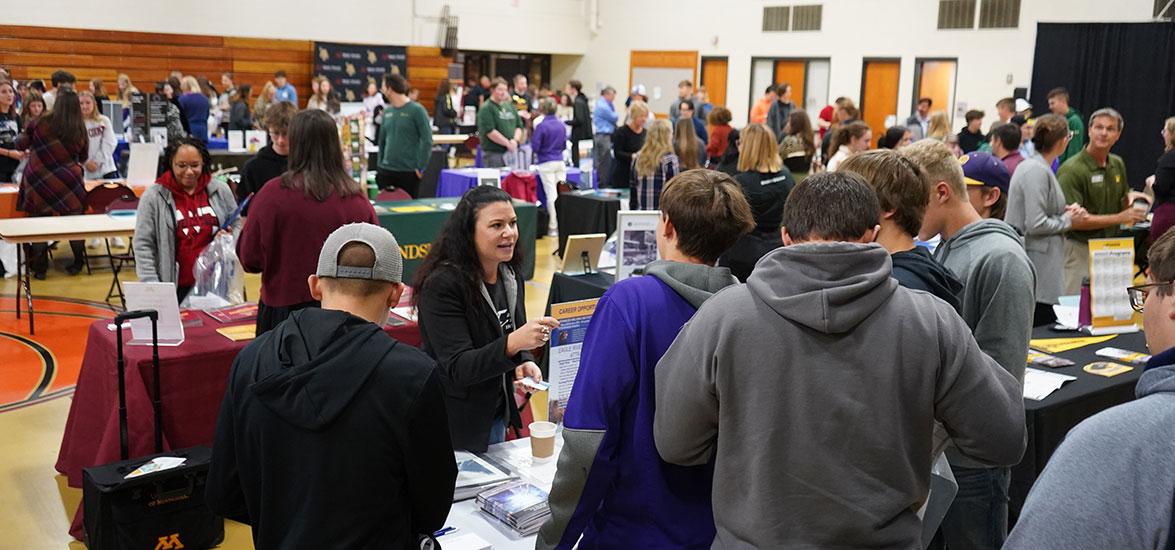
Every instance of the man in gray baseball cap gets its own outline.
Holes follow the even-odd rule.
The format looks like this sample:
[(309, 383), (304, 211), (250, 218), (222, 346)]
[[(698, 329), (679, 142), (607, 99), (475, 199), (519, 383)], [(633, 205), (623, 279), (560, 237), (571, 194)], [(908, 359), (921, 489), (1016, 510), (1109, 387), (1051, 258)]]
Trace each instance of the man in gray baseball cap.
[(417, 547), (418, 539), (442, 528), (451, 506), (456, 468), (439, 377), (434, 361), (418, 349), (398, 342), (382, 330), (390, 309), (403, 293), (401, 252), (394, 237), (386, 229), (360, 222), (340, 227), (325, 240), (315, 274), (308, 277), (311, 294), (322, 306), (303, 308), (244, 348), (234, 361), (220, 413), (206, 491), (207, 504), (217, 513), (249, 523), (258, 548), (396, 548)]

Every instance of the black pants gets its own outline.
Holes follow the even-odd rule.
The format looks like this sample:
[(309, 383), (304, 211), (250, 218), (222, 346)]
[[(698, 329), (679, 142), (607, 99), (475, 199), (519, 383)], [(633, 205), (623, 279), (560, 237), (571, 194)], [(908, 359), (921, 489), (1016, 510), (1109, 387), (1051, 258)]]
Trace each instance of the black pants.
[(388, 190), (394, 188), (402, 189), (406, 192), (414, 199), (418, 197), (421, 180), (414, 171), (389, 171), (378, 168), (376, 178), (378, 187), (382, 190)]
[[(26, 249), (26, 261), (29, 267), (34, 273), (44, 275), (49, 268), (48, 243), (30, 243)], [(85, 240), (75, 240), (69, 242), (72, 251), (74, 256), (73, 266), (78, 267), (84, 265), (85, 253)]]
[(177, 301), (181, 304), (191, 291), (194, 287), (194, 285), (186, 286), (181, 286), (177, 284), (176, 290), (177, 294)]
[(1033, 326), (1036, 327), (1050, 325), (1054, 324), (1057, 320), (1052, 304), (1041, 303), (1037, 302), (1035, 306), (1033, 322)]
[(276, 307), (270, 306), (259, 300), (258, 303), (258, 314), (255, 327), (256, 336), (258, 337), (272, 329), (285, 320), (293, 313), (301, 309), (308, 307), (318, 307), (322, 304), (318, 301), (311, 301), (288, 306)]

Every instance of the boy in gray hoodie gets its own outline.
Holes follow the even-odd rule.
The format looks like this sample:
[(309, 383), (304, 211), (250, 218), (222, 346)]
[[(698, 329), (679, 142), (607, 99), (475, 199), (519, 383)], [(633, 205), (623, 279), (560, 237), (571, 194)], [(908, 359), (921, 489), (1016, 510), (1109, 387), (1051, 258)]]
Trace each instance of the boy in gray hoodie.
[(657, 366), (653, 436), (662, 459), (681, 466), (714, 463), (713, 505), (716, 534), (714, 548), (791, 548), (795, 547), (904, 548), (921, 547), (921, 522), (915, 513), (928, 496), (935, 421), (943, 423), (961, 452), (992, 465), (1017, 463), (1026, 445), (1022, 394), (1017, 380), (979, 350), (965, 323), (949, 305), (925, 292), (902, 288), (892, 277), (888, 251), (872, 242), (879, 229), (880, 208), (876, 195), (862, 177), (848, 172), (814, 175), (793, 190), (784, 209), (784, 246), (761, 259), (746, 285), (729, 286), (709, 299), (685, 326)]
[[(981, 218), (970, 202), (960, 163), (943, 143), (925, 139), (903, 149), (902, 153), (924, 169), (932, 182), (930, 201), (920, 235), (923, 240), (939, 235), (943, 238), (933, 257), (964, 282), (961, 315), (972, 331), (980, 349), (1016, 378), (1022, 387), (1035, 304), (1035, 273), (1019, 236), (1013, 228), (1001, 220)], [(969, 458), (960, 450), (956, 438), (954, 446), (947, 449), (947, 456), (959, 487), (958, 493), (940, 529), (945, 542), (950, 549), (999, 549), (1007, 534), (1007, 498), (1010, 470), (1004, 467), (994, 468)]]
[(1149, 248), (1147, 284), (1129, 289), (1132, 305), (1143, 313), (1148, 348), (1154, 353), (1136, 387), (1136, 401), (1111, 408), (1085, 420), (1070, 431), (1034, 485), (1016, 525), (1004, 548), (1013, 550), (1044, 548), (1089, 549), (1142, 549), (1171, 548), (1175, 541), (1175, 517), (1172, 494), (1175, 483), (1175, 287), (1175, 232), (1167, 232)]

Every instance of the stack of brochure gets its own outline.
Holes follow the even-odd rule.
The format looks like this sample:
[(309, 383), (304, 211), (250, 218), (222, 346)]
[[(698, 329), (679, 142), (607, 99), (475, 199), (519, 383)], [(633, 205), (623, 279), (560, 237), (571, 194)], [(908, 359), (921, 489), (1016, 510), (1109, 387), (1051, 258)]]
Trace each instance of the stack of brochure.
[(478, 494), (477, 502), (484, 512), (497, 518), (523, 536), (535, 534), (551, 513), (548, 504), (548, 492), (521, 480), (500, 485)]
[(455, 487), (454, 502), (472, 498), (489, 488), (515, 478), (507, 473), (506, 468), (502, 467), (491, 460), (468, 452), (456, 451), (455, 456), (458, 473)]

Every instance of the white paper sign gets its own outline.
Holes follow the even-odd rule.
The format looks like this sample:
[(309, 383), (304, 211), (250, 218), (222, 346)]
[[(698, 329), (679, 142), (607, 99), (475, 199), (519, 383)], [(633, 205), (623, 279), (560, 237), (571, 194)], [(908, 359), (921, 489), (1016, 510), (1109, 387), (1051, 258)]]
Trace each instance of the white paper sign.
[(161, 149), (157, 143), (130, 143), (127, 180), (128, 185), (141, 187), (148, 186), (154, 183), (156, 179)]
[[(160, 346), (178, 346), (185, 340), (176, 291), (176, 285), (172, 283), (150, 282), (123, 282), (127, 311), (154, 310), (158, 312), (158, 342)], [(151, 345), (152, 341), (151, 321), (145, 318), (131, 320), (132, 339), (127, 345)]]
[(245, 132), (241, 130), (230, 130), (228, 133), (228, 149), (231, 151), (246, 151), (245, 142)]
[(617, 235), (617, 254), (616, 281), (618, 282), (631, 276), (638, 271), (643, 272), (646, 265), (658, 259), (658, 252), (656, 238), (656, 229), (660, 216), (660, 211), (635, 211), (623, 210), (618, 213)]
[(1024, 398), (1038, 401), (1046, 398), (1052, 393), (1058, 389), (1065, 383), (1076, 379), (1076, 377), (1068, 375), (1031, 368), (1027, 368), (1025, 372), (1024, 384), (1023, 388)]

